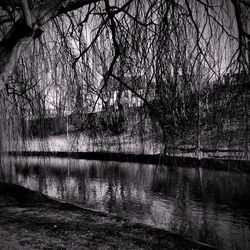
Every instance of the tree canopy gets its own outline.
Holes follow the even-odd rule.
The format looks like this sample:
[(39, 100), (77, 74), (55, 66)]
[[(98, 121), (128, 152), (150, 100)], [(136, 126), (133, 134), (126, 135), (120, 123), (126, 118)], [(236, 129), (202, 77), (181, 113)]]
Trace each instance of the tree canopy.
[[(216, 2), (209, 0), (194, 0), (190, 1), (182, 0), (171, 0), (167, 1), (159, 0), (147, 0), (143, 1), (133, 0), (115, 0), (111, 1), (81, 0), (50, 1), (22, 0), (1, 0), (0, 5), (0, 32), (0, 60), (1, 88), (20, 55), (21, 51), (30, 46), (31, 40), (40, 37), (43, 31), (46, 35), (52, 22), (66, 44), (72, 47), (72, 40), (80, 42), (80, 46), (74, 47), (72, 62), (73, 66), (91, 49), (95, 50), (104, 45), (100, 40), (104, 40), (106, 53), (105, 63), (108, 67), (107, 71), (110, 76), (119, 58), (124, 57), (123, 61), (135, 64), (139, 59), (139, 65), (154, 63), (154, 59), (165, 50), (171, 50), (171, 52), (186, 56), (189, 62), (188, 56), (192, 55), (192, 62), (198, 59), (204, 61), (204, 66), (217, 73), (219, 67), (229, 67), (237, 61), (243, 63), (249, 37), (249, 0), (233, 0), (227, 1), (221, 0)], [(173, 63), (183, 64), (180, 57)], [(155, 47), (160, 47), (156, 53)], [(109, 49), (110, 55), (107, 55)]]
[[(52, 101), (49, 96), (53, 96), (54, 105), (59, 108), (66, 107), (66, 101), (78, 109), (75, 104), (85, 102), (86, 110), (90, 107), (93, 111), (101, 99), (103, 103), (107, 102), (107, 90), (115, 81), (119, 89), (117, 99), (118, 107), (122, 90), (127, 89), (142, 100), (160, 123), (162, 128), (170, 133), (174, 133), (173, 127), (177, 126), (180, 110), (186, 117), (188, 110), (186, 102), (195, 91), (200, 91), (206, 84), (215, 80), (219, 81), (228, 74), (244, 72), (248, 75), (250, 66), (249, 40), (250, 36), (249, 17), (250, 2), (246, 0), (221, 0), (217, 1), (207, 0), (99, 0), (9, 0), (0, 0), (0, 89), (21, 99), (21, 102), (29, 103), (34, 109), (41, 108), (46, 101)], [(136, 77), (143, 78), (148, 90), (142, 94), (129, 80)], [(157, 99), (154, 104), (150, 98), (150, 91), (153, 85), (156, 92)], [(173, 119), (167, 118), (162, 111), (168, 108), (173, 114)]]

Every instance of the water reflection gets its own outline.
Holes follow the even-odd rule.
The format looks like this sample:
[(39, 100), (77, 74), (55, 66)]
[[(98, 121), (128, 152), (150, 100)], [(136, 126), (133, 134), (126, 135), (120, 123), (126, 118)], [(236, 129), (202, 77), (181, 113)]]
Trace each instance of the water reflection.
[(200, 241), (209, 243), (225, 249), (250, 249), (250, 175), (200, 169), (180, 168), (175, 169), (150, 165), (131, 163), (106, 162), (53, 158), (6, 158), (1, 160), (0, 175), (1, 180), (16, 183), (47, 194), (51, 196), (68, 200), (83, 204), (88, 207), (119, 214), (134, 220), (171, 230)]

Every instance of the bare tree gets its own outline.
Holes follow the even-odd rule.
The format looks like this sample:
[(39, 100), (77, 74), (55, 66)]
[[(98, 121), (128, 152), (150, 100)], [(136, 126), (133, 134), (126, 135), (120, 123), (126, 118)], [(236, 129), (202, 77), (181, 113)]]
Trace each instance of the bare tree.
[[(38, 75), (43, 75), (43, 87), (50, 87), (58, 98), (55, 107), (61, 108), (66, 106), (66, 101), (77, 110), (79, 114), (88, 110), (94, 111), (100, 99), (104, 101), (103, 93), (113, 79), (116, 83), (115, 89), (120, 89), (117, 101), (121, 108), (121, 97), (125, 88), (143, 101), (152, 120), (156, 121), (161, 131), (164, 143), (169, 142), (174, 146), (182, 143), (182, 137), (187, 131), (188, 127), (183, 127), (183, 123), (197, 124), (196, 148), (200, 148), (200, 129), (202, 125), (203, 100), (207, 99), (201, 93), (204, 86), (209, 82), (215, 81), (222, 82), (223, 75), (231, 72), (249, 74), (248, 43), (250, 38), (248, 13), (250, 6), (249, 1), (241, 0), (221, 1), (201, 0), (154, 0), (118, 0), (111, 1), (83, 0), (47, 1), (24, 0), (14, 1), (0, 1), (0, 88), (10, 87), (9, 83), (10, 77), (21, 56), (25, 61), (32, 56), (33, 46), (39, 47), (39, 53), (34, 61), (38, 62), (37, 69), (42, 65), (51, 68), (44, 74), (30, 67), (30, 71), (37, 72), (35, 78), (39, 79)], [(143, 92), (138, 91), (136, 84), (128, 84), (126, 78), (140, 76), (144, 77), (147, 91)], [(152, 88), (156, 93), (153, 101), (149, 93)], [(244, 80), (244, 88), (247, 88), (248, 81)], [(83, 93), (87, 93), (82, 100)], [(115, 90), (111, 88), (110, 94)]]

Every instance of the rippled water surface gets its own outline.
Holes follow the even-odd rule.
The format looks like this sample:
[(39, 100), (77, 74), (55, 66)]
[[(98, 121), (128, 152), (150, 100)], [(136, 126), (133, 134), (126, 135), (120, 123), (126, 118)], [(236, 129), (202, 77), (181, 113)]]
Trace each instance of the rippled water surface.
[(225, 249), (250, 249), (250, 175), (192, 168), (178, 168), (174, 169), (161, 166), (132, 163), (108, 162), (68, 159), (31, 157), (27, 158), (6, 158), (1, 160), (0, 171), (0, 180), (9, 182), (16, 183), (34, 190), (40, 191), (51, 196), (76, 202), (88, 207), (118, 214), (136, 221), (160, 227), (209, 244)]

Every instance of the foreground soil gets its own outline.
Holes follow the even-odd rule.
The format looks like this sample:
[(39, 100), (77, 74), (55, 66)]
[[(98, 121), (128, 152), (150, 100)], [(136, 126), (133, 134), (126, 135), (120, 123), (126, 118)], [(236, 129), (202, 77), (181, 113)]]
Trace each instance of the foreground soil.
[(38, 193), (19, 186), (0, 182), (0, 249), (74, 249), (213, 249), (206, 245), (200, 244), (163, 230), (140, 224), (136, 224), (120, 217), (90, 210), (78, 207), (72, 204), (57, 201)]

